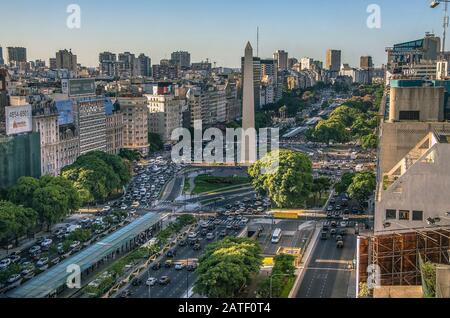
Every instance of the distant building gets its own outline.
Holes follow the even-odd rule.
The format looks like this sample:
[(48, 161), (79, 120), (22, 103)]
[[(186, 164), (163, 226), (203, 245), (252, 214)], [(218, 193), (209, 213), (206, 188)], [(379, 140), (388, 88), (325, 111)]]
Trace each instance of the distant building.
[(99, 54), (99, 70), (101, 75), (103, 75), (111, 77), (117, 76), (117, 58), (116, 54), (109, 52), (103, 52)]
[(73, 72), (77, 72), (77, 56), (72, 53), (72, 52), (65, 49), (66, 50), (61, 50), (56, 53), (56, 69), (65, 69)]
[(152, 70), (151, 59), (147, 56), (143, 54), (140, 54), (136, 60), (137, 68), (137, 73), (136, 75), (144, 77), (151, 77), (152, 75)]
[(9, 64), (17, 64), (21, 62), (27, 62), (27, 52), (26, 48), (22, 47), (7, 47), (7, 59)]
[(360, 61), (360, 68), (363, 70), (369, 70), (373, 68), (374, 67), (372, 57), (370, 56), (361, 56)]
[(124, 137), (124, 123), (123, 114), (120, 109), (120, 104), (118, 103), (112, 104), (111, 100), (106, 100), (107, 105), (106, 109), (106, 153), (111, 154), (117, 155), (123, 147)]
[(118, 75), (121, 77), (132, 77), (135, 73), (135, 59), (136, 61), (135, 55), (129, 52), (123, 52), (125, 53), (120, 53), (118, 56)]
[(288, 64), (288, 52), (286, 52), (283, 50), (278, 50), (278, 51), (274, 53), (273, 58), (277, 61), (278, 69), (279, 71), (287, 70), (289, 65)]
[(339, 72), (341, 65), (341, 52), (340, 50), (336, 50), (328, 49), (326, 55), (326, 63), (325, 68), (333, 72)]
[(312, 67), (314, 60), (314, 59), (308, 57), (304, 57), (300, 59), (301, 66), (301, 70), (310, 70)]
[(0, 66), (6, 64), (4, 63), (3, 54), (3, 50), (1, 46), (0, 47)]
[(176, 51), (178, 52), (173, 52), (171, 55), (171, 60), (172, 64), (184, 69), (186, 69), (190, 67), (191, 65), (191, 56), (189, 52), (183, 51)]

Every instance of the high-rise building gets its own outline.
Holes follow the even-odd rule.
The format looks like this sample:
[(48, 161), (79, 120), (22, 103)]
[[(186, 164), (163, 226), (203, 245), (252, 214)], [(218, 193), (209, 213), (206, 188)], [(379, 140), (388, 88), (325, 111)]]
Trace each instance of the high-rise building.
[(52, 70), (56, 70), (57, 68), (56, 58), (50, 58), (49, 61), (49, 68)]
[(364, 70), (369, 70), (373, 68), (373, 61), (371, 56), (361, 56), (360, 61), (360, 68)]
[(329, 71), (337, 72), (340, 70), (341, 64), (341, 52), (340, 50), (336, 50), (328, 49), (326, 55), (326, 61), (325, 65), (326, 69), (331, 70)]
[(15, 64), (13, 63), (27, 62), (27, 52), (26, 48), (22, 47), (7, 47), (7, 59), (9, 64), (11, 63)]
[(148, 117), (147, 98), (143, 97), (119, 97), (117, 102), (120, 106), (120, 110), (123, 115), (124, 130), (123, 131), (123, 147), (127, 149), (139, 151), (145, 156), (148, 152), (149, 145), (148, 138)]
[(103, 52), (99, 54), (99, 68), (100, 74), (111, 77), (113, 77), (117, 75), (117, 58), (116, 54), (109, 52)]
[(3, 50), (1, 46), (0, 47), (0, 65), (4, 65), (3, 52)]
[(152, 74), (152, 70), (151, 61), (150, 57), (147, 56), (143, 54), (140, 54), (136, 60), (137, 66), (137, 73), (136, 75), (144, 77), (150, 77)]
[(314, 60), (313, 58), (306, 57), (302, 57), (300, 62), (301, 64), (301, 70), (310, 70), (312, 67)]
[(288, 61), (288, 69), (292, 69), (294, 65), (298, 63), (299, 62), (297, 58), (289, 58)]
[(283, 50), (278, 50), (278, 51), (274, 53), (274, 58), (277, 62), (278, 68), (279, 71), (287, 70), (289, 65), (288, 64), (288, 52), (286, 52)]
[(188, 68), (191, 66), (191, 56), (189, 52), (183, 51), (176, 51), (178, 52), (173, 52), (171, 55), (171, 63), (174, 65), (178, 66), (183, 69)]
[(66, 50), (61, 50), (56, 53), (56, 68), (59, 69), (65, 69), (74, 72), (78, 71), (77, 70), (77, 56), (73, 54), (71, 50), (69, 50), (69, 51), (65, 49)]
[(252, 163), (252, 161), (256, 161), (256, 135), (252, 136), (251, 132), (255, 129), (255, 104), (254, 75), (254, 64), (253, 49), (249, 41), (245, 49), (243, 73), (243, 109), (242, 128), (243, 130), (241, 142), (241, 156), (240, 161), (244, 163)]
[(136, 61), (135, 55), (129, 52), (123, 52), (125, 53), (120, 53), (118, 56), (118, 70), (119, 76), (128, 77), (130, 77), (134, 75), (135, 71), (135, 59)]

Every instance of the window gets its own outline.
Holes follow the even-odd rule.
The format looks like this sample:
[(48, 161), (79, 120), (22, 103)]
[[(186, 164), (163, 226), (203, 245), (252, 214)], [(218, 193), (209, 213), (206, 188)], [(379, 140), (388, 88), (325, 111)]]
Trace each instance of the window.
[(423, 211), (413, 211), (412, 214), (412, 220), (415, 221), (423, 221)]
[(420, 111), (400, 111), (399, 114), (399, 120), (412, 120), (416, 121), (420, 120)]
[(409, 220), (410, 211), (404, 210), (400, 210), (399, 213), (399, 220)]
[(386, 217), (387, 221), (389, 219), (396, 219), (396, 210), (389, 209), (387, 210), (386, 211)]

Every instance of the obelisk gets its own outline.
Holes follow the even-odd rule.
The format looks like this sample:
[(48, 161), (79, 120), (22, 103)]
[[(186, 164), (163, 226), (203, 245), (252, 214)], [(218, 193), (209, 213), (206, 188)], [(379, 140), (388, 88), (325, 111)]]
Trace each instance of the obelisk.
[(249, 41), (245, 49), (243, 76), (243, 105), (242, 130), (243, 128), (241, 146), (241, 163), (246, 164), (250, 164), (256, 162), (256, 143), (255, 116), (254, 76), (253, 49)]

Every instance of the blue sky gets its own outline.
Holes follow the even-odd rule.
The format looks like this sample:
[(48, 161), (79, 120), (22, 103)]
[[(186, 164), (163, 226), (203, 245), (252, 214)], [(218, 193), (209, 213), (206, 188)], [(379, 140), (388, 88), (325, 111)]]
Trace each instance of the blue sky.
[[(372, 55), (377, 66), (386, 61), (384, 48), (393, 44), (422, 37), (426, 31), (433, 31), (440, 36), (442, 31), (443, 8), (429, 9), (429, 0), (237, 0), (89, 0), (14, 0), (1, 3), (2, 23), (0, 30), (0, 46), (24, 46), (28, 48), (29, 59), (47, 59), (60, 49), (71, 48), (78, 56), (78, 61), (87, 66), (96, 66), (98, 62), (98, 53), (102, 51), (145, 53), (156, 63), (162, 58), (169, 58), (171, 52), (177, 50), (188, 50), (191, 54), (193, 62), (208, 58), (221, 66), (238, 67), (247, 39), (256, 47), (256, 27), (260, 26), (260, 57), (270, 57), (276, 49), (283, 49), (289, 52), (289, 56), (298, 58), (309, 56), (324, 61), (326, 48), (342, 49), (344, 62), (357, 66), (361, 55)], [(82, 11), (80, 30), (66, 28), (66, 7), (72, 3), (79, 4)], [(378, 4), (381, 8), (382, 29), (368, 29), (365, 23), (369, 15), (366, 11), (368, 4)]]

